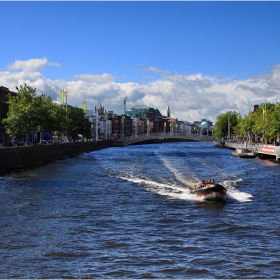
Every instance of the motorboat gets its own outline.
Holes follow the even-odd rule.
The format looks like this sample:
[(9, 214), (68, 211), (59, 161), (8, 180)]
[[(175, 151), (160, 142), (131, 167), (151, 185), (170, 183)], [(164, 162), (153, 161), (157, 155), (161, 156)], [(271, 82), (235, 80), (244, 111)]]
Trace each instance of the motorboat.
[(191, 193), (194, 194), (198, 196), (198, 197), (202, 197), (205, 199), (203, 200), (212, 201), (227, 202), (227, 198), (226, 195), (227, 191), (225, 187), (220, 184), (207, 184), (205, 187), (201, 188), (200, 186)]
[(255, 158), (257, 154), (255, 153), (257, 152), (248, 149), (242, 148), (236, 148), (234, 152), (232, 152), (232, 155), (237, 157), (244, 158)]

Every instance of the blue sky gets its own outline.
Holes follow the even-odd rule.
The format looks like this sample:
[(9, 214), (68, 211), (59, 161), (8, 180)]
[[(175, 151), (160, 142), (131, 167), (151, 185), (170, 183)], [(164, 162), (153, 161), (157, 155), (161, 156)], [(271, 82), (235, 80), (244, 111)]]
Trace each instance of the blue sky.
[(245, 116), (257, 104), (280, 101), (280, 2), (121, 2), (0, 2), (1, 22), (0, 85), (15, 91), (15, 86), (25, 83), (37, 88), (38, 93), (43, 92), (59, 102), (60, 89), (68, 90), (70, 104), (80, 107), (84, 99), (87, 103), (87, 109), (93, 109), (100, 101), (106, 110), (112, 110), (116, 113), (123, 113), (123, 101), (127, 96), (127, 108), (137, 105), (145, 105), (158, 108), (164, 115), (169, 104), (172, 117), (192, 121), (206, 118), (215, 121), (216, 116), (228, 110), (236, 111)]

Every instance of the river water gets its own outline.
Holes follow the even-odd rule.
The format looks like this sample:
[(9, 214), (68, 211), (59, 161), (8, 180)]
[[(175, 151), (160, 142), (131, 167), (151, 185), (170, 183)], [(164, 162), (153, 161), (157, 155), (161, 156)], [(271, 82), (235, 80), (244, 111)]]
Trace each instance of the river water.
[[(280, 165), (268, 160), (235, 158), (231, 154), (231, 150), (214, 147), (211, 143), (179, 142), (181, 143), (153, 144), (104, 149), (47, 164), (25, 169), (18, 172), (1, 176), (0, 197), (0, 231), (1, 235), (0, 246), (1, 257), (0, 278), (177, 278), (280, 278), (280, 210), (279, 179)], [(200, 180), (213, 178), (228, 189), (228, 203), (205, 202), (190, 193), (190, 189)]]

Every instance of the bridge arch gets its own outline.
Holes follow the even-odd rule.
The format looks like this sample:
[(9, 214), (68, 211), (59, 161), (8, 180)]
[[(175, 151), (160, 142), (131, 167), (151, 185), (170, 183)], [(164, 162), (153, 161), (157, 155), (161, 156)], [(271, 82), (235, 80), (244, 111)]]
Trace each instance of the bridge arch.
[(200, 141), (209, 142), (213, 142), (214, 139), (213, 136), (202, 135), (198, 134), (184, 134), (178, 133), (170, 134), (159, 133), (155, 134), (142, 134), (134, 136), (126, 137), (121, 138), (114, 141), (115, 145), (116, 146), (120, 146), (124, 147), (125, 146), (138, 144), (145, 143), (158, 143), (168, 142), (189, 141), (197, 141), (202, 142)]

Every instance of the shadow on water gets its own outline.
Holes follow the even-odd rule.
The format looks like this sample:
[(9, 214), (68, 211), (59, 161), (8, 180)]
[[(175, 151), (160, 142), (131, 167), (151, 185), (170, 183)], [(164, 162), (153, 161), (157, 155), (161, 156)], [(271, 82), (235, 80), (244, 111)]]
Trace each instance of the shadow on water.
[(228, 206), (230, 202), (211, 201), (202, 201), (200, 202), (196, 202), (197, 206), (202, 207), (204, 207), (206, 211), (219, 211), (223, 209)]

